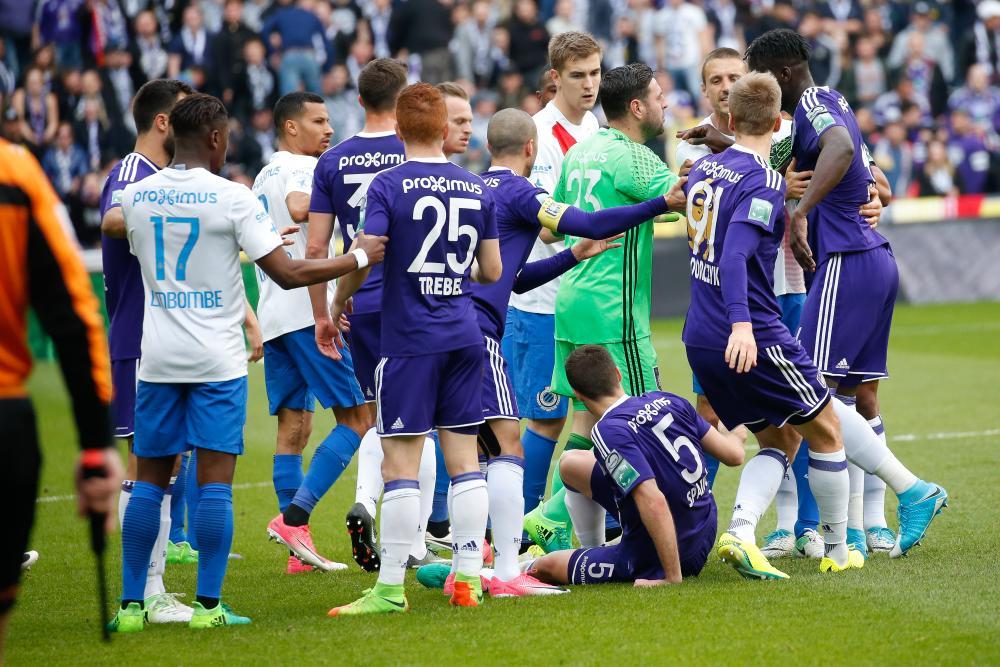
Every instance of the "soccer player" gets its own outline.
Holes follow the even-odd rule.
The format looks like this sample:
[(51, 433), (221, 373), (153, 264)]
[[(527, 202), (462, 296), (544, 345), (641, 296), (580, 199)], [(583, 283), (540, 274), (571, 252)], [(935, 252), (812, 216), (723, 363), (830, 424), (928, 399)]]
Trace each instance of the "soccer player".
[[(563, 371), (564, 361), (576, 346), (592, 343), (606, 346), (623, 373), (625, 390), (636, 396), (659, 388), (656, 354), (650, 339), (651, 282), (653, 241), (653, 221), (625, 232), (623, 247), (573, 269), (561, 277), (556, 305), (556, 362), (551, 383), (555, 394), (574, 396)], [(665, 98), (648, 65), (632, 64), (607, 71), (602, 80), (599, 95), (610, 126), (570, 148), (563, 163), (561, 176), (553, 194), (555, 200), (573, 204), (586, 211), (595, 211), (638, 202), (667, 194), (678, 177), (643, 143), (663, 133)], [(551, 499), (528, 514), (524, 525), (529, 536), (546, 551), (570, 548), (569, 524), (562, 516), (562, 494), (554, 493)], [(566, 449), (591, 449), (590, 436), (594, 421), (581, 401), (575, 401), (572, 431)], [(566, 245), (571, 246), (577, 239), (567, 236)]]
[[(946, 496), (942, 488), (919, 480), (890, 453), (859, 415), (829, 395), (808, 355), (780, 320), (780, 312), (773, 289), (773, 266), (783, 236), (785, 184), (779, 173), (768, 166), (772, 133), (779, 128), (781, 92), (772, 75), (756, 73), (743, 76), (730, 91), (730, 125), (737, 142), (724, 152), (697, 160), (686, 183), (689, 244), (691, 248), (691, 301), (682, 336), (690, 365), (723, 423), (730, 429), (742, 424), (755, 433), (762, 450), (744, 466), (729, 528), (719, 539), (718, 554), (746, 578), (787, 579), (767, 561), (754, 542), (754, 530), (761, 515), (771, 501), (798, 443), (780, 433), (791, 426), (809, 442), (809, 483), (818, 506), (825, 547), (819, 570), (835, 573), (864, 566), (864, 556), (847, 541), (847, 507), (849, 486), (845, 448), (855, 463), (891, 481), (897, 490), (912, 489), (922, 493), (931, 488), (942, 503)], [(938, 508), (932, 504), (929, 511), (906, 514), (905, 529), (922, 535)]]
[[(308, 520), (319, 499), (326, 493), (352, 459), (362, 436), (372, 423), (356, 378), (350, 351), (345, 351), (337, 361), (322, 355), (315, 345), (314, 318), (308, 289), (285, 290), (270, 281), (262, 270), (257, 271), (260, 293), (258, 311), (264, 342), (265, 378), (271, 413), (279, 418), (273, 478), (280, 514), (268, 525), (268, 534), (291, 550), (285, 570), (289, 575), (318, 568), (326, 571), (347, 568), (318, 554), (311, 538)], [(279, 149), (256, 177), (253, 190), (279, 229), (293, 229), (287, 252), (291, 258), (304, 258), (307, 253), (307, 222), (314, 171), (318, 158), (328, 146), (333, 132), (322, 97), (312, 93), (294, 92), (280, 98), (273, 109)], [(334, 413), (337, 425), (318, 446), (304, 479), (302, 473), (302, 454), (312, 430), (312, 411), (316, 401)]]
[[(422, 82), (403, 89), (396, 104), (396, 129), (405, 146), (406, 162), (377, 174), (369, 186), (361, 220), (365, 233), (390, 236), (383, 275), (382, 308), (393, 316), (382, 318), (381, 360), (376, 370), (377, 427), (383, 443), (385, 488), (380, 522), (381, 562), (377, 584), (356, 602), (330, 609), (330, 616), (401, 612), (408, 608), (402, 581), (420, 517), (420, 490), (417, 478), (425, 436), (436, 428), (451, 481), (452, 550), (458, 566), (451, 604), (472, 607), (480, 605), (483, 593), (479, 576), (488, 509), (487, 484), (477, 462), (476, 437), (482, 418), (483, 343), (470, 294), (470, 279), (492, 284), (502, 276), (494, 203), (482, 179), (448, 162), (442, 151), (449, 130), (447, 111), (441, 91)], [(339, 282), (331, 312), (335, 322), (366, 276), (363, 271)]]
[[(136, 475), (136, 461), (132, 450), (134, 427), (136, 373), (139, 364), (143, 306), (145, 298), (139, 266), (126, 241), (103, 234), (101, 239), (106, 305), (110, 321), (109, 344), (114, 392), (112, 408), (114, 436), (128, 440), (129, 462), (118, 503), (119, 520), (123, 521)], [(158, 79), (146, 83), (137, 92), (132, 104), (132, 112), (138, 134), (133, 152), (111, 168), (103, 188), (100, 205), (103, 225), (122, 224), (122, 194), (126, 186), (152, 175), (169, 162), (174, 149), (169, 124), (169, 113), (176, 102), (192, 92), (189, 86), (177, 80)], [(184, 486), (188, 476), (188, 456), (182, 456), (163, 503), (160, 530), (149, 565), (144, 598), (149, 623), (189, 622), (192, 609), (164, 590), (163, 577), (166, 563), (196, 563), (198, 557), (185, 536), (185, 500)]]
[(107, 231), (111, 236), (126, 237), (140, 265), (147, 302), (144, 311), (141, 366), (137, 377), (135, 450), (138, 475), (123, 523), (123, 588), (121, 606), (109, 627), (116, 632), (141, 632), (144, 624), (143, 595), (147, 565), (160, 526), (160, 506), (177, 454), (192, 446), (199, 450), (197, 470), (200, 496), (193, 527), (200, 544), (197, 592), (189, 627), (204, 628), (250, 623), (220, 601), (233, 533), (232, 484), (237, 455), (242, 454), (247, 392), (246, 359), (240, 325), (245, 316), (244, 290), (239, 263), (240, 248), (283, 288), (288, 289), (337, 277), (380, 259), (385, 239), (367, 238), (349, 255), (330, 260), (294, 260), (289, 257), (263, 205), (248, 189), (218, 176), (228, 148), (228, 116), (220, 100), (207, 95), (193, 93), (177, 103), (169, 114), (176, 147), (170, 167), (126, 187), (122, 194), (123, 224)]
[[(838, 91), (815, 86), (808, 69), (808, 48), (803, 38), (790, 30), (776, 30), (761, 35), (746, 52), (751, 69), (774, 73), (782, 89), (782, 108), (794, 117), (793, 153), (800, 168), (814, 171), (811, 181), (794, 210), (792, 221), (792, 249), (804, 269), (816, 272), (802, 314), (800, 339), (831, 387), (851, 404), (856, 395), (859, 411), (885, 443), (884, 429), (878, 406), (877, 391), (880, 379), (887, 378), (887, 350), (893, 309), (898, 288), (898, 272), (889, 243), (859, 216), (856, 205), (867, 200), (870, 188), (879, 180), (870, 167), (871, 160), (850, 106)], [(851, 541), (862, 551), (870, 540), (872, 547), (899, 557), (921, 538), (921, 534), (900, 534), (889, 548), (892, 535), (884, 525), (884, 486), (876, 479), (867, 480), (858, 468), (851, 468)], [(919, 487), (913, 494), (929, 493), (931, 497), (902, 495), (898, 513), (921, 512), (944, 501), (933, 488)], [(869, 533), (865, 535), (864, 504), (874, 505)]]
[[(4, 659), (6, 628), (16, 601), (21, 570), (37, 552), (25, 552), (35, 516), (41, 458), (34, 410), (26, 387), (32, 364), (27, 335), (29, 306), (53, 342), (72, 406), (74, 423), (82, 451), (76, 465), (77, 508), (81, 515), (101, 512), (109, 517), (104, 530), (112, 530), (114, 497), (124, 473), (120, 457), (112, 445), (109, 410), (112, 388), (102, 318), (76, 243), (66, 230), (71, 229), (64, 207), (39, 164), (25, 148), (0, 140), (0, 246), (5, 254), (0, 266), (0, 358), (0, 442), (3, 448), (0, 470), (0, 500), (7, 516), (3, 540), (0, 544), (0, 664)], [(107, 476), (83, 478), (83, 466), (105, 469)]]
[[(657, 390), (635, 397), (628, 396), (621, 385), (622, 374), (606, 347), (586, 344), (574, 350), (566, 360), (565, 374), (577, 397), (597, 420), (591, 434), (595, 445), (594, 451), (570, 451), (558, 462), (567, 492), (567, 500), (582, 548), (550, 553), (534, 561), (527, 571), (545, 581), (562, 584), (589, 584), (632, 581), (637, 588), (678, 583), (685, 577), (697, 575), (703, 567), (716, 539), (717, 509), (708, 481), (704, 455), (705, 450), (727, 465), (736, 466), (743, 463), (745, 434), (722, 434), (704, 420), (683, 397)], [(619, 543), (603, 547), (605, 511), (618, 515), (624, 533)]]
[[(524, 504), (526, 512), (533, 510), (543, 498), (552, 457), (565, 422), (567, 401), (550, 391), (554, 355), (555, 307), (558, 279), (525, 293), (512, 295), (502, 347), (503, 355), (508, 361), (521, 416), (527, 420), (522, 438), (525, 460)], [(537, 154), (530, 178), (533, 184), (552, 195), (559, 180), (565, 153), (577, 142), (586, 139), (598, 131), (599, 123), (592, 112), (601, 82), (601, 47), (591, 35), (570, 30), (553, 37), (548, 44), (548, 82), (555, 85), (555, 95), (546, 101), (550, 94), (548, 84), (542, 84), (539, 93), (545, 107), (533, 116), (538, 132)], [(565, 249), (561, 242), (549, 243), (541, 239), (535, 241), (528, 262), (552, 257)], [(558, 493), (560, 485), (557, 468), (553, 473), (554, 502), (550, 502), (550, 512), (560, 521), (568, 522), (569, 517)], [(572, 440), (566, 446), (575, 446)]]

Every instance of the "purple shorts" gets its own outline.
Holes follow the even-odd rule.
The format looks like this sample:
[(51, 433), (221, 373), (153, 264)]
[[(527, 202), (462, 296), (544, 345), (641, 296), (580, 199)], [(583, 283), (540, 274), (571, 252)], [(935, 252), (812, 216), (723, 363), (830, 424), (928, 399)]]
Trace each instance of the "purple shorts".
[(352, 314), (348, 316), (351, 328), (350, 332), (346, 334), (346, 339), (351, 351), (356, 378), (360, 386), (366, 402), (375, 402), (375, 370), (381, 358), (379, 352), (381, 345), (381, 312), (370, 313)]
[(517, 420), (519, 416), (516, 395), (510, 375), (507, 363), (501, 352), (501, 344), (489, 336), (485, 336), (482, 408), (482, 417), (487, 420), (504, 418)]
[(134, 435), (135, 413), (138, 365), (140, 360), (136, 358), (111, 361), (111, 367), (113, 390), (112, 412), (113, 426), (113, 436), (118, 437), (129, 437)]
[(887, 366), (887, 352), (891, 323), (899, 283), (898, 270), (891, 250), (888, 245), (861, 252), (832, 254), (818, 267), (803, 308), (798, 338), (823, 375), (860, 381), (876, 380), (888, 377)]
[[(639, 521), (638, 528), (626, 531), (619, 544), (578, 549), (571, 554), (568, 566), (568, 579), (571, 584), (589, 584), (619, 582), (632, 582), (638, 579), (663, 579), (664, 573), (653, 540)], [(678, 547), (682, 576), (697, 576), (703, 568), (714, 545), (717, 527), (716, 507), (712, 502), (710, 516), (702, 525), (698, 534), (692, 539), (678, 540)], [(609, 478), (599, 466), (595, 465), (591, 478), (591, 491), (594, 500), (612, 514), (617, 514), (614, 490), (616, 483)]]
[(692, 370), (705, 391), (705, 395), (726, 427), (732, 429), (743, 423), (752, 431), (758, 432), (770, 425), (799, 424), (809, 421), (825, 407), (829, 400), (828, 388), (802, 346), (788, 334), (786, 340), (778, 344), (758, 349), (757, 365), (747, 373), (738, 374), (726, 364), (723, 350), (687, 347), (687, 356)]
[(449, 351), (409, 357), (383, 357), (375, 370), (377, 417), (376, 430), (381, 437), (424, 435), (435, 429), (448, 429), (475, 435), (482, 423), (483, 349), (478, 345)]

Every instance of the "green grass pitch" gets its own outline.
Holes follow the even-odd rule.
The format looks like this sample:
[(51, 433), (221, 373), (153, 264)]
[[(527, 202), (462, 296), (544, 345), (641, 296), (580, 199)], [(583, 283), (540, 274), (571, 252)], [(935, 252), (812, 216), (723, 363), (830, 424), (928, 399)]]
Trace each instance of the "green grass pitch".
[[(1000, 303), (897, 309), (890, 362), (894, 380), (883, 384), (882, 405), (892, 449), (919, 474), (947, 486), (952, 502), (911, 557), (891, 562), (882, 554), (869, 560), (863, 571), (837, 576), (820, 576), (816, 562), (790, 558), (777, 563), (793, 576), (787, 582), (747, 582), (713, 556), (700, 577), (674, 587), (643, 591), (618, 585), (577, 588), (565, 597), (489, 601), (479, 610), (450, 609), (440, 592), (424, 590), (408, 575), (411, 612), (401, 616), (332, 620), (325, 615), (330, 606), (351, 601), (376, 578), (354, 567), (342, 519), (353, 498), (353, 464), (317, 509), (312, 523), (317, 545), (328, 556), (352, 564), (348, 572), (285, 576), (285, 552), (266, 540), (265, 524), (277, 511), (270, 480), (275, 421), (267, 415), (261, 366), (251, 370), (246, 453), (237, 467), (235, 551), (244, 557), (231, 562), (223, 594), (236, 611), (253, 617), (251, 626), (195, 633), (182, 626), (152, 626), (139, 635), (115, 637), (109, 646), (99, 642), (93, 570), (84, 523), (75, 517), (70, 472), (77, 441), (56, 366), (40, 364), (31, 385), (38, 412), (46, 463), (32, 546), (42, 557), (26, 577), (11, 626), (7, 657), (11, 665), (112, 664), (365, 664), (620, 664), (999, 664), (997, 591), (1000, 541), (996, 469), (1000, 444)], [(653, 329), (666, 388), (690, 394), (690, 378), (679, 337), (680, 321), (657, 321)], [(723, 469), (715, 487), (721, 523), (727, 522), (739, 471)], [(168, 590), (194, 595), (195, 566), (169, 566), (165, 579)], [(111, 600), (120, 593), (120, 547), (115, 535), (107, 561)], [(326, 414), (317, 417), (311, 446), (330, 428), (331, 420)], [(763, 519), (759, 537), (773, 528), (773, 512)]]

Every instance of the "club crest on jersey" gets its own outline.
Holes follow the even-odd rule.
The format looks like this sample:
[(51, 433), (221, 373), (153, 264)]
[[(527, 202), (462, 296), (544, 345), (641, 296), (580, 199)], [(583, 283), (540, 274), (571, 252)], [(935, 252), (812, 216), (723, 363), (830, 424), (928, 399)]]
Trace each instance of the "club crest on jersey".
[(536, 402), (540, 408), (546, 411), (552, 411), (559, 405), (560, 397), (551, 391), (547, 389), (537, 393)]

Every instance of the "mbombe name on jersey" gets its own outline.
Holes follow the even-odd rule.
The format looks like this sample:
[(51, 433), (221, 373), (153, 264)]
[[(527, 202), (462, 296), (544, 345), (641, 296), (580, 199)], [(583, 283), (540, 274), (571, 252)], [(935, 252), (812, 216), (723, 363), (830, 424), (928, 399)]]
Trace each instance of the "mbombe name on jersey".
[(477, 183), (459, 179), (449, 179), (443, 176), (424, 176), (420, 177), (403, 179), (402, 184), (404, 194), (418, 188), (430, 190), (432, 192), (437, 192), (442, 193), (450, 191), (459, 191), (479, 195), (483, 194), (482, 187)]
[(397, 153), (383, 153), (380, 151), (374, 153), (368, 152), (341, 156), (338, 162), (338, 169), (343, 169), (349, 166), (369, 168), (379, 168), (400, 165), (404, 160), (404, 155)]
[(214, 192), (198, 192), (159, 188), (154, 190), (137, 190), (133, 195), (132, 205), (145, 202), (161, 205), (165, 204), (174, 205), (197, 204), (218, 204), (218, 194)]
[(179, 309), (191, 308), (196, 309), (216, 309), (224, 307), (222, 290), (186, 291), (160, 291), (150, 290), (150, 308)]

